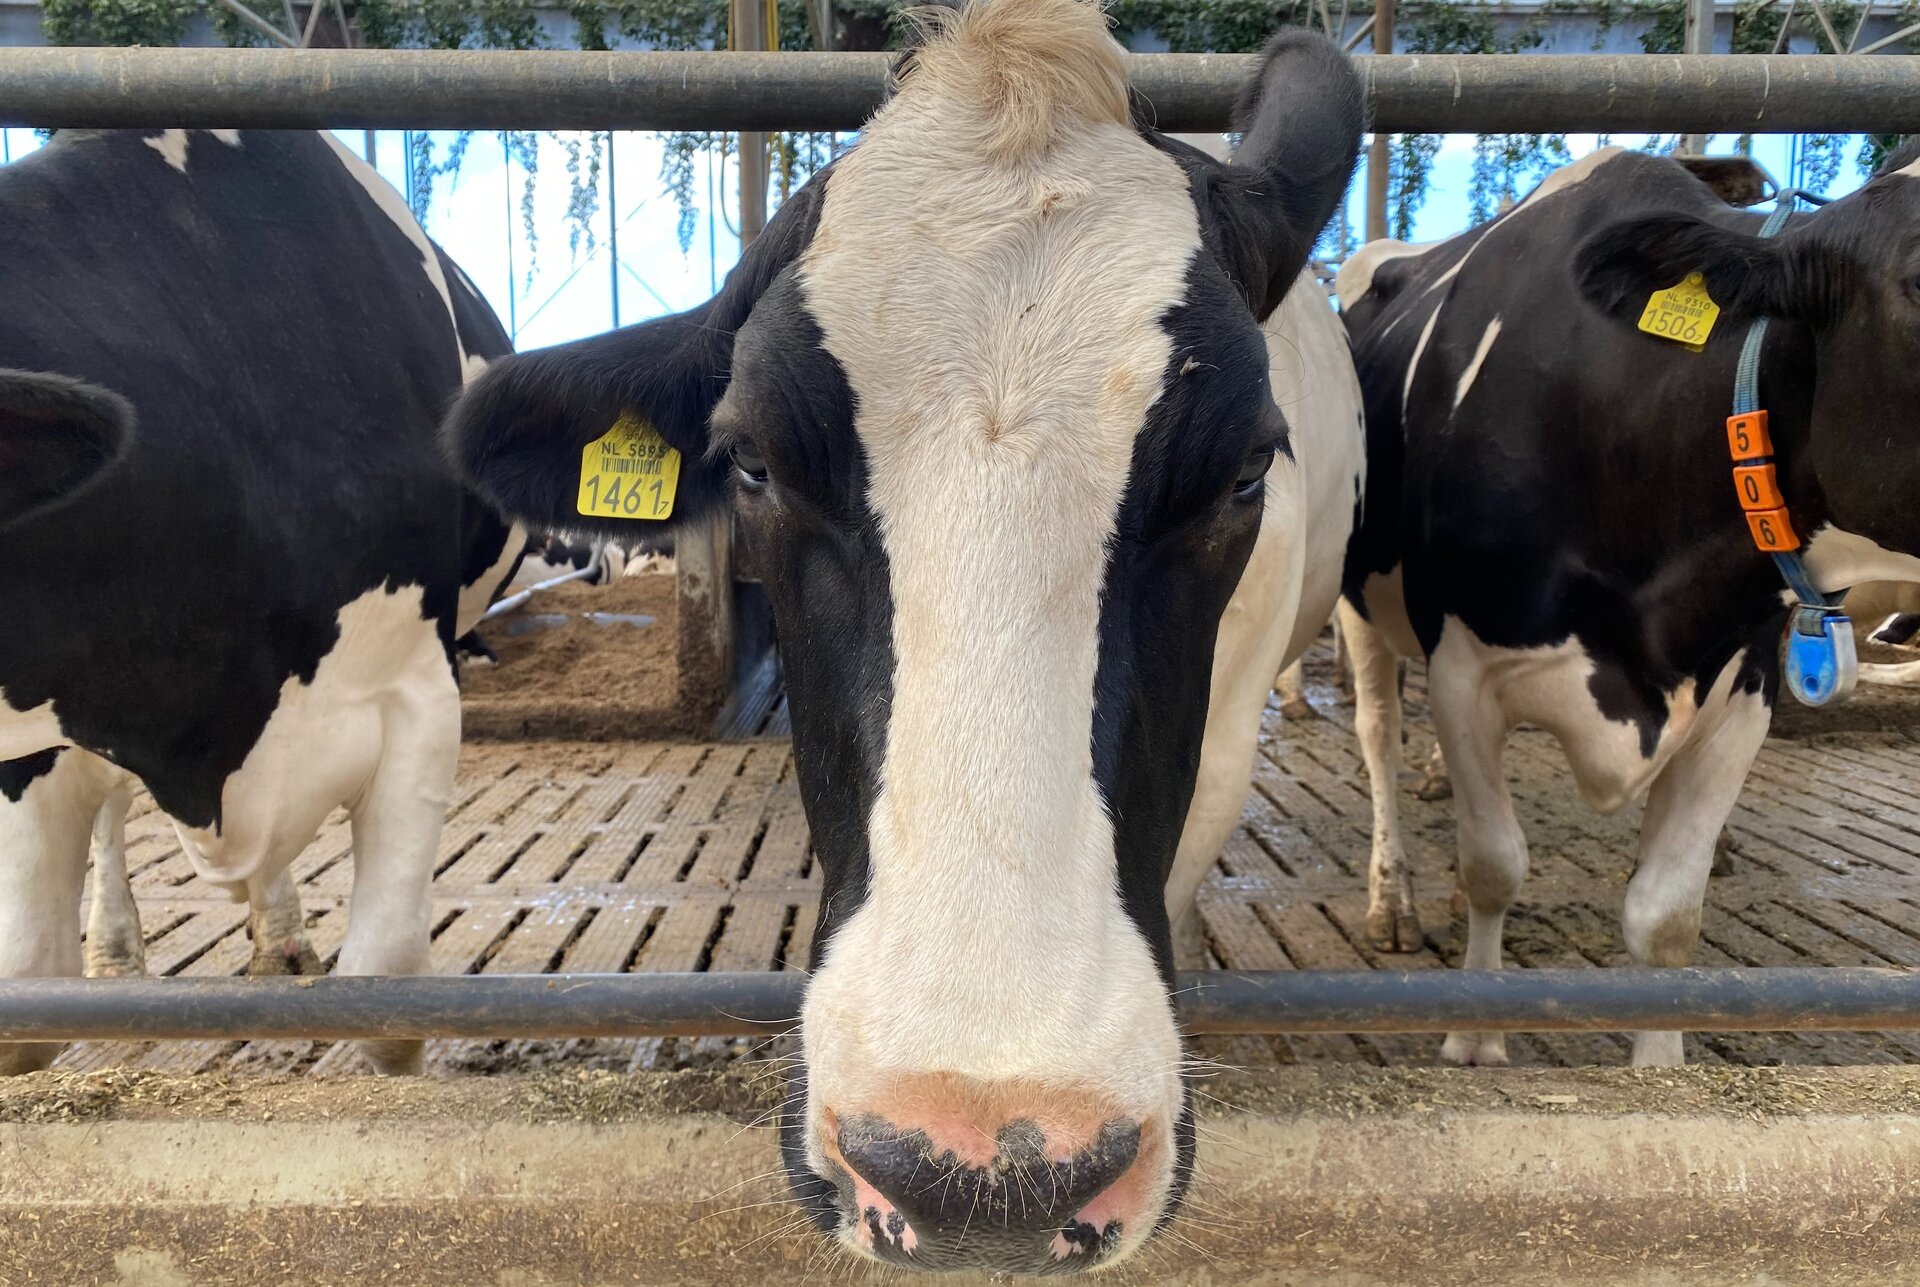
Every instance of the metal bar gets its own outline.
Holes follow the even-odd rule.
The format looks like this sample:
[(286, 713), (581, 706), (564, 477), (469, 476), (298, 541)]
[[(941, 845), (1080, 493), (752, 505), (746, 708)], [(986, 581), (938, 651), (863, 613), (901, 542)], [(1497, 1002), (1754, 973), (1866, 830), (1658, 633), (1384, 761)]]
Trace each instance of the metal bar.
[(1862, 6), (1852, 34), (1848, 41), (1844, 53), (1851, 54), (1856, 53), (1856, 48), (1868, 22), (1874, 16), (1875, 0), (1868, 0)]
[(1831, 21), (1821, 0), (1807, 0), (1829, 42), (1831, 52), (1840, 53), (1844, 47)]
[[(1684, 48), (1687, 55), (1711, 55), (1714, 42), (1715, 10), (1714, 0), (1687, 0), (1684, 25)], [(1688, 132), (1681, 137), (1680, 152), (1692, 154), (1704, 153), (1707, 143), (1707, 135), (1699, 132)]]
[[(1376, 117), (1373, 136), (1367, 154), (1365, 221), (1365, 235), (1370, 242), (1388, 236), (1391, 162), (1391, 133)], [(1376, 0), (1372, 41), (1375, 56), (1391, 56), (1394, 46), (1395, 0)]]
[[(889, 58), (885, 53), (733, 53), (204, 49), (47, 47), (0, 49), (0, 125), (126, 127), (822, 130), (856, 129), (882, 98)], [(1377, 129), (1386, 132), (1920, 132), (1920, 61), (1903, 57), (1621, 55), (1382, 55), (1358, 59)], [(1130, 56), (1133, 80), (1163, 131), (1208, 132), (1227, 129), (1233, 101), (1253, 68), (1253, 55), (1147, 54)]]
[(314, 35), (324, 8), (324, 0), (312, 0), (308, 19), (300, 39), (300, 48), (305, 49), (311, 48)]
[(1343, 41), (1343, 49), (1350, 54), (1366, 38), (1371, 35), (1375, 20), (1373, 16), (1369, 16), (1356, 30)]
[(483, 615), (482, 620), (491, 620), (517, 609), (532, 600), (536, 593), (554, 588), (573, 581), (595, 577), (600, 572), (604, 556), (604, 546), (598, 546), (586, 567), (534, 583), (514, 594), (501, 599), (492, 604)]
[[(738, 137), (739, 235), (742, 252), (752, 243), (766, 225), (769, 168), (768, 137), (765, 131), (745, 130)], [(773, 7), (774, 0), (728, 0), (728, 48), (735, 51), (762, 53), (776, 47)]]
[[(255, 29), (284, 48), (292, 49), (296, 47), (296, 42), (266, 21), (239, 0), (219, 0), (222, 5)], [(287, 13), (291, 22), (292, 12), (290, 6)]]
[[(0, 980), (0, 1040), (507, 1038), (725, 1035), (778, 1029), (794, 1022), (805, 980), (797, 974), (724, 973), (263, 979)], [(1193, 1033), (1665, 1030), (1720, 1031), (1920, 1029), (1920, 972), (1871, 968), (1615, 969), (1503, 971), (1199, 972), (1180, 976), (1176, 1003), (1183, 1025)]]
[(1780, 54), (1786, 46), (1790, 38), (1791, 27), (1797, 6), (1798, 0), (1790, 0), (1780, 26), (1777, 32), (1772, 52), (1775, 56)]
[(1881, 49), (1920, 34), (1920, 23), (1916, 23), (1900, 29), (1859, 51), (1859, 57), (1877, 53)]
[(620, 220), (618, 210), (615, 157), (616, 147), (615, 135), (610, 131), (606, 132), (607, 143), (607, 158), (606, 173), (609, 228), (608, 232), (611, 316), (612, 325), (616, 329), (621, 328), (620, 291), (620, 264), (618, 234)]

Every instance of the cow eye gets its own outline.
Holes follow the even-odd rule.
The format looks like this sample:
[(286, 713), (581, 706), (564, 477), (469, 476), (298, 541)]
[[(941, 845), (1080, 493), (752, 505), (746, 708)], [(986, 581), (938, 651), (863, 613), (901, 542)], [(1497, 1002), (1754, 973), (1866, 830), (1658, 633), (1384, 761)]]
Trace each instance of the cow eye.
[(1250, 495), (1257, 489), (1270, 468), (1275, 456), (1275, 450), (1270, 446), (1263, 446), (1250, 452), (1244, 460), (1236, 480), (1235, 491), (1237, 495), (1245, 496)]
[(750, 444), (741, 444), (734, 447), (731, 454), (734, 465), (743, 483), (752, 489), (764, 486), (768, 480), (767, 466), (763, 457)]

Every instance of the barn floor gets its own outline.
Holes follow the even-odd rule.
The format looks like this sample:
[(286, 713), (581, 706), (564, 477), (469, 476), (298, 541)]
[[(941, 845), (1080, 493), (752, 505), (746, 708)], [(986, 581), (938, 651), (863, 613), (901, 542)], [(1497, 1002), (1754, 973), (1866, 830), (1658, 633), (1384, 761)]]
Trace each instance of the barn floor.
[[(818, 887), (779, 702), (763, 700), (740, 717), (750, 730), (715, 743), (470, 743), (465, 749), (436, 879), (433, 967), (438, 973), (796, 969), (808, 952)], [(1866, 689), (1839, 718), (1797, 713), (1763, 751), (1730, 826), (1734, 871), (1712, 879), (1698, 963), (1712, 965), (1920, 965), (1920, 703)], [(1369, 808), (1350, 719), (1324, 648), (1309, 659), (1309, 693), (1319, 717), (1294, 721), (1270, 705), (1245, 818), (1200, 897), (1211, 948), (1219, 965), (1250, 969), (1437, 968), (1458, 963), (1464, 930), (1450, 921), (1451, 804), (1416, 800), (1412, 767), (1402, 777), (1402, 805), (1428, 942), (1419, 954), (1380, 956), (1361, 939)], [(1543, 733), (1515, 736), (1506, 761), (1533, 851), (1533, 870), (1507, 930), (1508, 962), (1519, 967), (1623, 962), (1618, 920), (1638, 811), (1602, 819), (1575, 798), (1558, 751)], [(128, 825), (129, 856), (154, 974), (238, 974), (250, 958), (243, 908), (194, 879), (163, 817), (147, 811)], [(516, 1071), (558, 1064), (605, 1069), (685, 1067), (740, 1057), (752, 1041), (701, 1039), (429, 1043), (429, 1065), (444, 1072)], [(281, 1042), (84, 1043), (65, 1052), (58, 1066), (329, 1073), (358, 1066), (349, 1046)], [(1691, 1060), (1743, 1064), (1848, 1064), (1920, 1061), (1920, 1033), (1689, 1035)], [(1237, 1067), (1302, 1062), (1433, 1063), (1439, 1039), (1423, 1036), (1208, 1038), (1199, 1053)], [(338, 815), (295, 863), (315, 950), (329, 959), (342, 942), (351, 875), (345, 815)], [(1573, 1066), (1625, 1063), (1627, 1040), (1607, 1033), (1512, 1037), (1515, 1063)], [(1410, 683), (1409, 766), (1422, 763), (1431, 743), (1417, 674)]]

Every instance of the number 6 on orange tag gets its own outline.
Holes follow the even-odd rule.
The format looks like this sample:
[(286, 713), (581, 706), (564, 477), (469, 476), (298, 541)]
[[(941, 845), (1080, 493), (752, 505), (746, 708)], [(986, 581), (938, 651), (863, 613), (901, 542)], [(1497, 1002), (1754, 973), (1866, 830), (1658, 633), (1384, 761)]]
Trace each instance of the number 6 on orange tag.
[(1798, 549), (1801, 543), (1791, 524), (1788, 512), (1784, 507), (1762, 511), (1745, 513), (1754, 544), (1764, 553), (1783, 553)]

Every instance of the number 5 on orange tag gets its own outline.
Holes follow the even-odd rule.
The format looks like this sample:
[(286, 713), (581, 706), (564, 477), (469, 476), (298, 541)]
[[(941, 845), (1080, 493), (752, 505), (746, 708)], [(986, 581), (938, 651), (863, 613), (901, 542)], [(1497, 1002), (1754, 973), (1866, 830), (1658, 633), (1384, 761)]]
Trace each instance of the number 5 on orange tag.
[(1768, 428), (1768, 413), (1764, 409), (1752, 412), (1730, 416), (1726, 423), (1730, 454), (1735, 461), (1771, 456), (1773, 449)]

